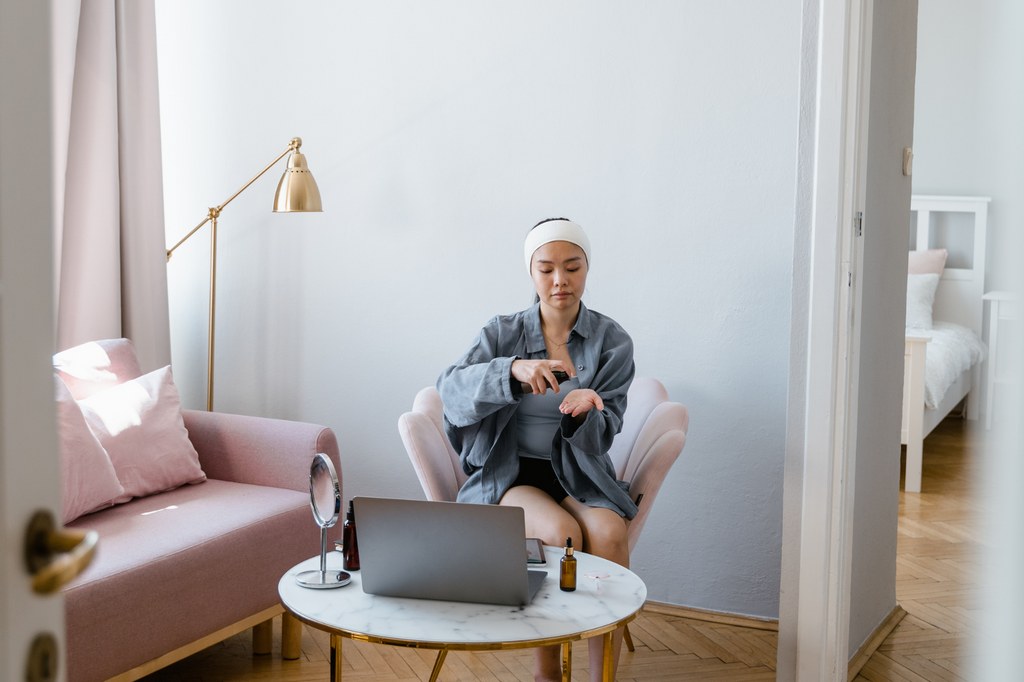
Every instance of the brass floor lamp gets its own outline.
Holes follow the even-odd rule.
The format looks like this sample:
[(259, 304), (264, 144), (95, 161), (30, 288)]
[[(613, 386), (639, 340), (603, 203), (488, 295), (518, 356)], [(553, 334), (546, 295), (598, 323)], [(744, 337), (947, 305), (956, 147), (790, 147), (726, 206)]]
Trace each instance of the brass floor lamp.
[(211, 223), (211, 250), (208, 353), (207, 412), (213, 410), (216, 277), (218, 216), (226, 206), (285, 156), (291, 152), (287, 168), (278, 185), (274, 201), (273, 213), (321, 212), (322, 208), (319, 190), (306, 164), (305, 156), (299, 152), (302, 142), (297, 136), (291, 140), (286, 150), (229, 198), (220, 205), (209, 209), (207, 217), (176, 244), (167, 251), (167, 260), (170, 260), (173, 252), (207, 223)]

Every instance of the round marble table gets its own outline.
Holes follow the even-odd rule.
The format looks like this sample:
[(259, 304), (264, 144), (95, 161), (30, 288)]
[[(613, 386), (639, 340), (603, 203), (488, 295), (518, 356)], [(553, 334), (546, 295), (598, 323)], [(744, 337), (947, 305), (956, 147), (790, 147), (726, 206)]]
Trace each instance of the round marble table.
[[(314, 557), (290, 569), (280, 580), (278, 590), (283, 606), (299, 620), (331, 634), (331, 681), (341, 682), (341, 642), (343, 637), (376, 643), (439, 650), (431, 677), (434, 682), (441, 670), (448, 650), (495, 650), (562, 644), (563, 680), (569, 682), (572, 641), (601, 635), (605, 637), (605, 680), (611, 681), (611, 633), (635, 618), (645, 604), (647, 588), (640, 578), (627, 569), (604, 559), (578, 551), (577, 591), (564, 593), (558, 587), (558, 568), (563, 549), (545, 546), (546, 565), (530, 565), (532, 570), (545, 570), (548, 576), (529, 606), (520, 607), (388, 597), (367, 594), (362, 591), (360, 571), (351, 572), (352, 581), (348, 586), (331, 590), (312, 590), (297, 585), (295, 575), (301, 571), (319, 568), (319, 557)], [(327, 557), (328, 569), (340, 570), (342, 559), (340, 552), (330, 552)], [(601, 593), (597, 594), (597, 582), (584, 574), (608, 574), (600, 583)]]

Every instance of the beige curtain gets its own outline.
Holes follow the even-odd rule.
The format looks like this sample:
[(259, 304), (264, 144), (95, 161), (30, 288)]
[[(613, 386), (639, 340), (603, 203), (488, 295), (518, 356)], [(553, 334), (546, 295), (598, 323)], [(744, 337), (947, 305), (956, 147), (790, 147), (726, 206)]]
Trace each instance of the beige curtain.
[(57, 351), (98, 339), (126, 337), (132, 340), (144, 372), (170, 364), (170, 353), (155, 32), (154, 0), (52, 0), (54, 93), (55, 272)]

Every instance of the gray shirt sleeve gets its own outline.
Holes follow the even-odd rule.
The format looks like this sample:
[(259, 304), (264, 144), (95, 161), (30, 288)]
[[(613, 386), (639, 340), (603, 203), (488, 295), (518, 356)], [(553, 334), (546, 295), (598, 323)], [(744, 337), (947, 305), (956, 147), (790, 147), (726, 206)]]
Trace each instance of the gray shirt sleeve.
[(590, 409), (583, 424), (577, 425), (573, 417), (567, 414), (562, 417), (561, 432), (564, 439), (579, 455), (602, 456), (610, 450), (614, 438), (621, 429), (627, 393), (635, 373), (632, 341), (626, 332), (615, 324), (608, 329), (600, 352), (599, 369), (590, 386), (601, 398), (604, 404), (604, 410)]
[(513, 394), (510, 379), (512, 362), (518, 358), (497, 356), (499, 321), (496, 316), (482, 329), (473, 344), (457, 363), (443, 371), (437, 382), (437, 388), (442, 400), (445, 418), (454, 426), (461, 428), (474, 424), (504, 407), (517, 401), (517, 397)]

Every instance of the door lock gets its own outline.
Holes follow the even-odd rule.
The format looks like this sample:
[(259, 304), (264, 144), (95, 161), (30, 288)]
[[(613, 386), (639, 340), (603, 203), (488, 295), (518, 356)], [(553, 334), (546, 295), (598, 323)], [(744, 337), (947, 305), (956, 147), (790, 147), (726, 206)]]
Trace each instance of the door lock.
[(30, 647), (25, 676), (26, 682), (54, 682), (57, 676), (58, 668), (58, 648), (56, 638), (50, 633), (41, 633), (35, 637)]

